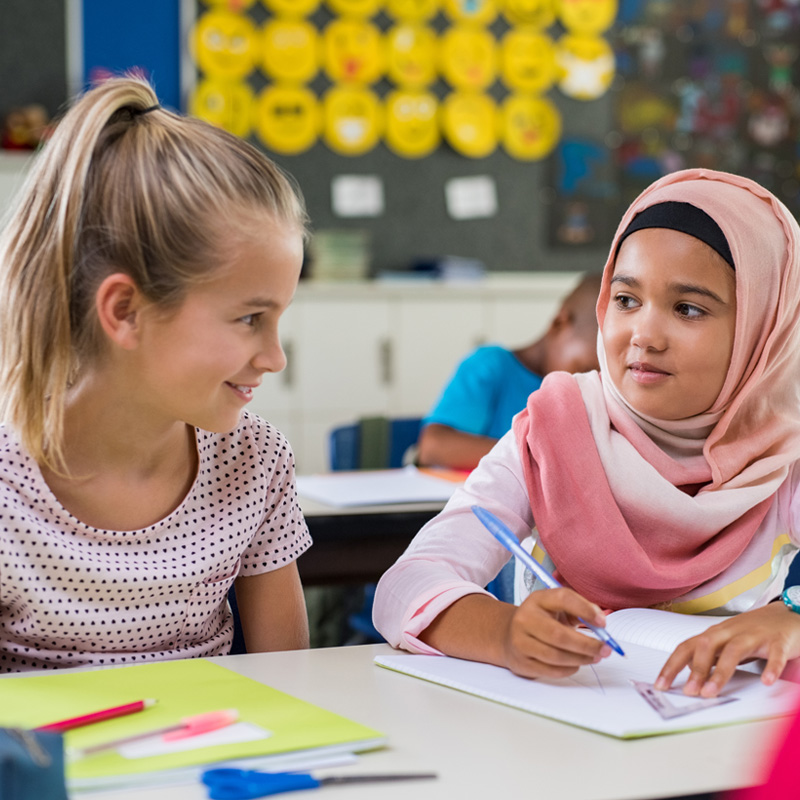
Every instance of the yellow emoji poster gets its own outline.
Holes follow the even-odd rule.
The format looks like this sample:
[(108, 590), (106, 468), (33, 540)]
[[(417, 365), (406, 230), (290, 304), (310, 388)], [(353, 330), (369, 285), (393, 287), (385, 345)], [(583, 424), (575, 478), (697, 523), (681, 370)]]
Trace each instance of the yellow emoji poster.
[(442, 124), (445, 140), (460, 154), (473, 158), (481, 158), (489, 155), (497, 148), (497, 110), (495, 102), (490, 96), (474, 92), (459, 91), (449, 94), (445, 99), (442, 106)]
[(489, 25), (497, 15), (497, 0), (444, 0), (443, 7), (448, 16), (456, 23), (476, 23), (482, 25)]
[(338, 18), (328, 23), (323, 33), (323, 60), (326, 73), (335, 82), (369, 84), (377, 80), (384, 74), (383, 38), (379, 28), (367, 21), (349, 18)]
[(255, 0), (205, 0), (206, 5), (216, 8), (220, 8), (237, 13), (244, 11), (254, 6)]
[(371, 17), (378, 12), (383, 4), (383, 0), (327, 0), (327, 4), (335, 14), (346, 16), (353, 16), (365, 18)]
[(558, 142), (561, 134), (561, 118), (558, 109), (549, 99), (530, 95), (512, 94), (504, 100), (500, 112), (502, 144), (507, 153), (518, 160), (528, 161), (541, 159), (550, 154)]
[(557, 43), (557, 61), (559, 72), (558, 87), (562, 93), (569, 97), (580, 100), (593, 100), (603, 95), (611, 85), (615, 72), (615, 59), (612, 48), (606, 40), (601, 37), (583, 36), (564, 34)]
[(253, 70), (258, 60), (260, 40), (256, 26), (247, 16), (220, 9), (207, 12), (198, 19), (191, 36), (191, 49), (197, 64), (207, 77), (232, 80), (244, 78)]
[(323, 138), (328, 147), (339, 154), (351, 156), (360, 155), (372, 149), (377, 143), (381, 135), (383, 118), (381, 104), (375, 93), (365, 88), (356, 86), (339, 86), (329, 89), (323, 100)]
[(513, 28), (504, 35), (501, 45), (501, 77), (506, 86), (517, 91), (535, 93), (543, 93), (553, 85), (557, 75), (555, 44), (548, 35), (534, 28)]
[(618, 8), (617, 0), (556, 0), (556, 12), (559, 19), (568, 32), (579, 35), (594, 36), (600, 35), (610, 27), (616, 16)]
[(199, 82), (192, 92), (189, 99), (189, 113), (241, 137), (246, 137), (251, 133), (254, 99), (254, 93), (246, 83), (208, 79)]
[(480, 90), (489, 87), (495, 80), (497, 68), (497, 51), (494, 37), (485, 29), (463, 25), (449, 28), (441, 38), (440, 49), (440, 66), (441, 74), (453, 88), (460, 90)]
[(272, 11), (276, 15), (286, 17), (301, 17), (309, 15), (317, 9), (320, 4), (320, 0), (262, 0), (268, 10)]
[(440, 6), (440, 0), (387, 0), (386, 5), (386, 9), (391, 16), (400, 21), (414, 23), (424, 22), (432, 18), (439, 12)]
[(546, 28), (553, 24), (555, 20), (555, 0), (503, 0), (502, 9), (504, 15), (513, 25), (529, 26), (541, 29)]
[(314, 93), (304, 87), (287, 84), (273, 84), (262, 91), (256, 104), (255, 125), (257, 134), (267, 148), (277, 153), (292, 155), (308, 150), (318, 139), (321, 123), (321, 116), (318, 101)]
[(411, 89), (422, 88), (432, 83), (436, 78), (438, 49), (436, 35), (432, 29), (420, 25), (402, 24), (389, 29), (386, 37), (387, 65), (387, 77), (399, 87)]
[(316, 28), (305, 19), (296, 19), (276, 18), (266, 23), (263, 29), (262, 66), (267, 76), (276, 81), (283, 81), (304, 83), (314, 78), (319, 69), (318, 36)]
[(385, 113), (386, 125), (384, 137), (387, 145), (394, 153), (406, 158), (419, 158), (428, 155), (438, 147), (440, 140), (437, 97), (429, 92), (415, 91), (394, 91), (387, 96)]

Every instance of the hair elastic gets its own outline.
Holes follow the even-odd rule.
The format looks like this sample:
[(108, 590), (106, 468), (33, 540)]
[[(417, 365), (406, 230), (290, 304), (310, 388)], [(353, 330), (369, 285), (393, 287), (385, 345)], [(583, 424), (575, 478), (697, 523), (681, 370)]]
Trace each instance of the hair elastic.
[(735, 270), (735, 266), (728, 242), (723, 232), (714, 219), (701, 209), (689, 203), (673, 201), (666, 201), (646, 208), (637, 214), (620, 237), (617, 246), (617, 251), (626, 237), (636, 231), (649, 228), (663, 228), (676, 230), (690, 235), (706, 244), (713, 249)]
[(144, 109), (131, 109), (132, 116), (140, 116), (148, 113), (162, 108), (160, 104), (156, 104)]

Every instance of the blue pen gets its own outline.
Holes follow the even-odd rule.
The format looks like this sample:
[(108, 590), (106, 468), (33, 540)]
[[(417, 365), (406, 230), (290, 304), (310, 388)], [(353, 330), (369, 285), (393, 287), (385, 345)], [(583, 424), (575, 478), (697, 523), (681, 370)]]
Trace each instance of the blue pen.
[[(543, 582), (548, 588), (558, 588), (562, 586), (549, 572), (521, 547), (516, 537), (506, 525), (492, 513), (483, 507), (473, 505), (471, 509), (489, 532), (527, 568)], [(579, 617), (580, 622), (588, 628), (602, 641), (606, 643), (616, 652), (622, 656), (626, 654), (605, 629), (592, 625)]]

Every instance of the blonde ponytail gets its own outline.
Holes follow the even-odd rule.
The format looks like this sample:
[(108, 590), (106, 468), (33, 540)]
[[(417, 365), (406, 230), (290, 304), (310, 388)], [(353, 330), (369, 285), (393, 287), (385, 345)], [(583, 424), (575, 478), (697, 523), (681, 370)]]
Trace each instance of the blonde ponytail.
[(157, 96), (146, 82), (133, 78), (111, 79), (82, 96), (65, 115), (34, 164), (0, 238), (0, 419), (13, 426), (31, 457), (53, 469), (64, 470), (63, 443), (65, 394), (81, 367), (100, 354), (103, 344), (94, 313), (94, 292), (105, 276), (119, 270), (130, 275), (150, 301), (168, 307), (179, 305), (188, 287), (216, 267), (225, 249), (220, 237), (231, 236), (231, 224), (249, 211), (266, 213), (304, 232), (306, 220), (301, 198), (289, 179), (265, 156), (245, 142), (203, 122), (159, 109)]

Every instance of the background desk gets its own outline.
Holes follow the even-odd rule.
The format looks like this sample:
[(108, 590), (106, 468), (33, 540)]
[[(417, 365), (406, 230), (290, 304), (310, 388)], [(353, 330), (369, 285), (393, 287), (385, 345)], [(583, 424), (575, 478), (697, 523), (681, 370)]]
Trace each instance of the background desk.
[(374, 583), (400, 556), (420, 528), (444, 507), (444, 502), (347, 507), (334, 507), (300, 496), (299, 501), (314, 542), (313, 546), (297, 560), (303, 586), (335, 584)]
[[(782, 722), (758, 722), (704, 731), (627, 741), (599, 735), (373, 666), (374, 654), (392, 652), (386, 644), (216, 658), (217, 663), (379, 730), (388, 736), (388, 748), (361, 756), (358, 764), (317, 773), (362, 773), (388, 771), (435, 771), (439, 779), (412, 783), (334, 787), (312, 796), (314, 800), (484, 800), (529, 797), (535, 800), (634, 800), (721, 790), (753, 782), (759, 765)], [(198, 784), (137, 792), (96, 793), (92, 800), (123, 800), (145, 796), (150, 800), (200, 800), (206, 795)]]

